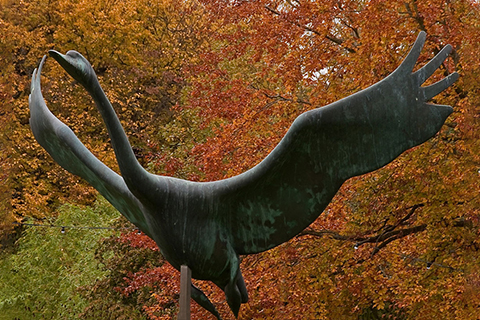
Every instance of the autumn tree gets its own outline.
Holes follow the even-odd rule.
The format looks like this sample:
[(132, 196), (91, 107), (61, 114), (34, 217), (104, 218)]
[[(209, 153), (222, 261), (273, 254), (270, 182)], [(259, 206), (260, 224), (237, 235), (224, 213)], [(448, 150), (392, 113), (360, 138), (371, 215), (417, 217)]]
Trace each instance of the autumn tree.
[[(185, 83), (182, 68), (186, 62), (197, 63), (196, 50), (204, 45), (207, 26), (201, 18), (203, 8), (194, 1), (165, 1), (161, 2), (143, 1), (48, 1), (41, 0), (12, 1), (0, 1), (0, 118), (2, 125), (0, 129), (0, 226), (2, 233), (2, 249), (11, 243), (12, 229), (19, 231), (14, 239), (21, 237), (13, 249), (17, 248), (26, 237), (24, 228), (12, 223), (24, 221), (49, 224), (57, 218), (59, 206), (66, 202), (92, 206), (97, 196), (93, 189), (84, 182), (59, 167), (34, 139), (29, 128), (28, 96), (30, 92), (30, 78), (40, 59), (50, 48), (65, 52), (73, 48), (85, 55), (92, 63), (108, 96), (112, 102), (127, 130), (138, 158), (143, 164), (148, 165), (151, 150), (161, 145), (163, 150), (175, 149), (162, 127), (173, 127), (178, 118), (173, 116), (170, 108), (178, 102)], [(74, 130), (79, 137), (98, 158), (115, 169), (116, 162), (104, 127), (89, 95), (52, 61), (46, 64), (42, 80), (44, 95), (51, 110)], [(146, 256), (152, 267), (160, 262), (158, 256), (130, 250), (133, 257)], [(119, 277), (111, 277), (109, 282), (115, 287), (122, 281), (124, 264), (115, 263)], [(140, 307), (123, 308), (132, 314), (139, 314), (146, 300), (139, 299)], [(0, 259), (21, 259), (18, 252), (13, 250)], [(91, 288), (91, 294), (83, 292), (93, 305), (96, 298), (95, 290)], [(9, 277), (14, 270), (6, 266), (4, 276)], [(95, 314), (96, 310), (88, 307), (84, 314)], [(40, 312), (53, 306), (47, 304), (34, 312)], [(116, 299), (105, 300), (103, 306)], [(132, 299), (124, 299), (127, 306)], [(53, 280), (49, 287), (56, 288)]]
[[(78, 203), (89, 204), (95, 199), (95, 192), (83, 182), (59, 168), (34, 140), (29, 128), (28, 96), (30, 89), (30, 77), (40, 58), (51, 48), (64, 52), (75, 49), (85, 55), (92, 63), (106, 92), (124, 123), (138, 157), (142, 163), (147, 164), (151, 141), (157, 141), (163, 138), (157, 128), (171, 120), (171, 107), (179, 101), (181, 91), (185, 84), (181, 69), (184, 63), (197, 60), (196, 50), (205, 42), (202, 30), (206, 27), (200, 18), (201, 8), (196, 2), (186, 1), (179, 4), (173, 1), (166, 1), (152, 5), (151, 1), (54, 1), (32, 0), (23, 2), (8, 1), (2, 2), (0, 16), (1, 79), (2, 111), (2, 157), (6, 158), (2, 165), (2, 186), (6, 195), (2, 203), (10, 209), (8, 220), (20, 220), (26, 216), (42, 218), (67, 199), (75, 199)], [(106, 131), (90, 98), (81, 87), (75, 84), (62, 69), (53, 63), (47, 63), (43, 77), (44, 94), (52, 111), (75, 130), (82, 141), (103, 161), (112, 167), (116, 165), (109, 143)]]
[[(471, 40), (478, 37), (479, 6), (468, 1), (444, 2), (327, 1), (320, 3), (258, 1), (222, 3), (203, 0), (212, 29), (210, 46), (202, 50), (200, 63), (188, 65), (186, 69), (190, 74), (185, 97), (175, 110), (181, 126), (168, 127), (169, 141), (185, 146), (168, 153), (160, 147), (151, 156), (159, 171), (196, 180), (211, 180), (224, 178), (243, 172), (257, 163), (277, 144), (295, 117), (306, 110), (328, 104), (381, 80), (397, 67), (420, 30), (427, 31), (428, 40), (418, 64), (424, 65), (448, 42), (454, 46), (454, 53), (431, 81), (457, 69), (463, 76), (454, 88), (435, 98), (434, 102), (453, 105), (456, 109), (440, 134), (424, 145), (407, 152), (393, 163), (375, 173), (349, 181), (317, 221), (295, 239), (263, 254), (243, 258), (242, 268), (252, 300), (242, 308), (240, 319), (267, 318), (282, 319), (302, 317), (316, 319), (371, 319), (388, 316), (400, 319), (473, 318), (479, 305), (478, 246), (478, 133), (478, 65), (475, 61), (477, 44)], [(169, 268), (143, 270), (128, 276), (128, 285), (122, 292), (127, 295), (147, 288), (159, 303), (155, 306), (145, 306), (151, 320), (171, 317), (174, 312), (167, 306), (178, 290), (175, 286), (152, 289), (151, 285), (171, 278)], [(199, 283), (228, 319), (223, 296), (205, 283)], [(209, 317), (205, 310), (195, 309), (193, 317), (201, 319)], [(188, 134), (203, 130), (204, 134)], [(193, 145), (190, 154), (184, 151)], [(199, 117), (189, 117), (198, 112)]]
[[(461, 73), (461, 80), (451, 89), (434, 99), (435, 103), (453, 105), (455, 110), (438, 136), (423, 145), (407, 152), (390, 165), (372, 174), (349, 181), (317, 221), (297, 238), (278, 248), (260, 255), (245, 257), (242, 267), (252, 301), (242, 309), (241, 318), (289, 318), (301, 314), (306, 318), (354, 318), (380, 314), (393, 315), (399, 312), (407, 318), (473, 318), (479, 305), (478, 243), (479, 215), (478, 101), (478, 46), (475, 40), (479, 37), (479, 5), (470, 1), (330, 1), (314, 2), (292, 1), (236, 1), (228, 3), (204, 0), (210, 19), (215, 26), (210, 49), (202, 54), (202, 63), (189, 66), (190, 82), (187, 101), (179, 110), (196, 110), (203, 121), (198, 126), (211, 130), (212, 134), (192, 149), (191, 154), (201, 172), (193, 172), (190, 178), (202, 180), (215, 180), (239, 174), (257, 163), (274, 148), (295, 118), (304, 111), (325, 105), (362, 89), (384, 78), (398, 66), (421, 29), (429, 34), (418, 65), (423, 65), (448, 43), (454, 46), (453, 55), (432, 78), (432, 82), (455, 70)], [(165, 166), (165, 158), (159, 157), (159, 166)]]
[[(120, 116), (140, 160), (153, 171), (204, 182), (236, 175), (254, 166), (274, 148), (297, 115), (348, 96), (384, 78), (398, 66), (421, 29), (429, 34), (418, 65), (424, 65), (448, 42), (455, 48), (452, 56), (433, 77), (431, 82), (456, 69), (462, 76), (455, 86), (435, 98), (434, 103), (454, 105), (454, 111), (441, 132), (433, 140), (407, 152), (382, 170), (348, 181), (319, 219), (295, 239), (263, 254), (243, 257), (242, 267), (251, 301), (241, 308), (241, 319), (263, 318), (368, 319), (384, 316), (411, 319), (473, 319), (480, 304), (479, 245), (479, 156), (478, 117), (480, 73), (477, 54), (480, 29), (479, 4), (469, 0), (447, 1), (412, 0), (408, 1), (230, 1), (204, 0), (197, 2), (103, 1), (28, 1), (2, 1), (0, 44), (2, 119), (6, 120), (0, 141), (6, 162), (2, 166), (0, 188), (14, 191), (9, 199), (17, 216), (29, 215), (41, 217), (65, 198), (88, 204), (95, 198), (91, 189), (59, 168), (35, 143), (28, 128), (28, 109), (29, 75), (47, 49), (79, 50), (91, 61)], [(90, 304), (83, 315), (85, 319), (116, 305), (133, 316), (137, 310), (150, 319), (169, 318), (176, 313), (177, 274), (155, 255), (131, 266), (99, 256), (115, 277), (86, 287)], [(54, 64), (48, 64), (43, 80), (44, 92), (52, 110), (77, 131), (81, 139), (108, 165), (115, 163), (106, 134), (87, 95)], [(148, 241), (126, 235), (99, 250), (136, 261), (128, 252), (132, 246), (140, 256), (154, 251)], [(232, 317), (225, 307), (224, 295), (207, 283), (199, 283), (226, 318)], [(196, 306), (193, 318), (204, 319), (211, 316)], [(98, 297), (113, 290), (114, 294), (103, 300)], [(171, 120), (158, 126), (157, 118)]]

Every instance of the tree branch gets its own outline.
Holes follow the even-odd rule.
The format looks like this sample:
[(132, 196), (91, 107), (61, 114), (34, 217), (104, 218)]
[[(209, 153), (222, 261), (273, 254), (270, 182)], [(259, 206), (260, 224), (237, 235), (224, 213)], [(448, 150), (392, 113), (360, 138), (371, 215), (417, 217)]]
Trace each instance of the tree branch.
[(261, 91), (261, 89), (252, 84), (250, 84), (249, 87), (255, 90), (260, 91), (266, 97), (270, 99), (274, 99), (276, 101), (280, 100), (290, 102), (299, 103), (309, 105), (311, 105), (311, 103), (302, 99), (296, 99), (296, 100), (289, 98), (287, 98), (279, 94), (273, 95), (271, 95), (265, 92), (266, 91)]
[(423, 17), (420, 16), (418, 10), (417, 3), (416, 5), (416, 0), (414, 0), (411, 2), (413, 9), (410, 7), (410, 3), (409, 3), (405, 1), (404, 4), (405, 7), (407, 11), (407, 14), (417, 22), (421, 31), (426, 31), (426, 29)]
[[(319, 32), (316, 30), (305, 25), (303, 25), (297, 22), (288, 20), (284, 18), (285, 20), (294, 25), (321, 37), (323, 37), (329, 40), (338, 45), (339, 45), (346, 50), (351, 53), (355, 53), (356, 51), (355, 49), (348, 47), (342, 44), (346, 41), (343, 39), (338, 38), (331, 35), (324, 35)], [(274, 9), (266, 5), (265, 4), (265, 9), (266, 9), (272, 13), (277, 16), (282, 17), (282, 14)]]
[(363, 235), (343, 235), (337, 232), (330, 230), (320, 230), (306, 229), (297, 235), (297, 237), (308, 235), (319, 237), (328, 236), (334, 240), (355, 242), (355, 247), (357, 248), (362, 245), (368, 243), (372, 243), (376, 245), (371, 254), (372, 257), (391, 242), (405, 237), (412, 234), (424, 231), (428, 225), (424, 224), (407, 228), (397, 229), (398, 228), (406, 223), (413, 215), (417, 209), (423, 207), (424, 203), (420, 203), (407, 208), (411, 210), (402, 218), (392, 225), (387, 224), (388, 219), (385, 220), (380, 228), (376, 230), (372, 236), (366, 236), (367, 234), (371, 234), (371, 231)]
[(392, 241), (400, 239), (407, 236), (408, 235), (424, 231), (427, 227), (426, 223), (421, 225), (405, 229), (397, 230), (384, 237), (381, 241), (383, 240), (383, 242), (376, 246), (372, 252), (371, 255), (372, 257)]
[(309, 235), (317, 237), (329, 236), (331, 238), (335, 240), (347, 241), (356, 242), (365, 240), (366, 239), (362, 237), (352, 236), (342, 235), (334, 231), (330, 230), (321, 230), (305, 229), (296, 236), (299, 237)]

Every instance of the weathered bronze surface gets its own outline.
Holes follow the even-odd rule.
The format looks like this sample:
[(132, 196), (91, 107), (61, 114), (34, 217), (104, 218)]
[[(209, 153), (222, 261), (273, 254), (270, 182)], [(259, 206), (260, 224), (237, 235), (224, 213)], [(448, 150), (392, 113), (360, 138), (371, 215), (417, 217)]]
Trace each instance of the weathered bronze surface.
[[(383, 80), (364, 90), (324, 107), (309, 111), (299, 116), (279, 144), (260, 164), (240, 175), (220, 181), (201, 183), (150, 174), (137, 161), (124, 131), (89, 62), (77, 52), (71, 50), (65, 55), (50, 50), (50, 54), (75, 79), (82, 84), (93, 98), (107, 126), (121, 172), (121, 177), (102, 163), (81, 143), (72, 131), (49, 111), (41, 94), (40, 76), (46, 57), (42, 60), (38, 69), (34, 71), (29, 101), (31, 113), (30, 124), (36, 139), (64, 169), (85, 179), (93, 186), (129, 220), (156, 241), (164, 257), (177, 269), (184, 264), (191, 269), (193, 278), (211, 280), (224, 291), (231, 310), (237, 316), (241, 303), (248, 301), (247, 292), (239, 267), (239, 255), (258, 253), (274, 247), (292, 238), (317, 218), (331, 200), (345, 180), (378, 169), (393, 160), (404, 151), (426, 141), (437, 133), (452, 110), (450, 106), (426, 104), (430, 99), (451, 85), (459, 77), (456, 72), (430, 86), (421, 86), (445, 60), (451, 51), (451, 46), (447, 46), (423, 68), (412, 72), (427, 35), (421, 33), (407, 57), (393, 73)], [(192, 285), (192, 297), (219, 318), (218, 313), (205, 295)]]

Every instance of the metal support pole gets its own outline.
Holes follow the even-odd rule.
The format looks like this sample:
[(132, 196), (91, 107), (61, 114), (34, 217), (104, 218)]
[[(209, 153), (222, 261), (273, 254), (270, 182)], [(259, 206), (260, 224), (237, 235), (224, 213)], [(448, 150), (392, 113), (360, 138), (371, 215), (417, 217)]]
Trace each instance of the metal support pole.
[(179, 307), (178, 320), (190, 320), (190, 309), (191, 287), (191, 271), (188, 266), (182, 264), (181, 268), (180, 291)]

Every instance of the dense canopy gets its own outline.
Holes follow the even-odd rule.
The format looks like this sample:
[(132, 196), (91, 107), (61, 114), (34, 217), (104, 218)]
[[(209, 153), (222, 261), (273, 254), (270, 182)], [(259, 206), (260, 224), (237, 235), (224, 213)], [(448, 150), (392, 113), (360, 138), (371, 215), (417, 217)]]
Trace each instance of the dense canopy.
[[(480, 13), (479, 2), (466, 0), (446, 1), (413, 0), (407, 1), (226, 1), (210, 0), (160, 1), (2, 0), (0, 4), (0, 209), (2, 237), (0, 311), (13, 317), (43, 313), (62, 320), (65, 316), (53, 313), (59, 305), (68, 306), (72, 319), (125, 318), (169, 319), (177, 313), (178, 275), (164, 262), (148, 238), (134, 232), (99, 234), (95, 239), (83, 238), (97, 243), (88, 250), (81, 241), (68, 245), (83, 250), (63, 250), (64, 241), (57, 247), (59, 230), (13, 225), (13, 221), (41, 224), (91, 226), (100, 223), (89, 214), (79, 221), (78, 210), (93, 210), (99, 214), (111, 210), (88, 185), (57, 166), (34, 140), (29, 128), (28, 96), (30, 76), (40, 59), (50, 48), (65, 52), (73, 48), (86, 56), (92, 63), (129, 136), (138, 160), (152, 172), (200, 181), (215, 180), (236, 175), (252, 167), (274, 148), (295, 118), (302, 112), (341, 99), (384, 78), (396, 68), (421, 30), (429, 34), (418, 65), (424, 65), (447, 43), (453, 44), (453, 55), (432, 78), (433, 82), (456, 70), (462, 76), (453, 87), (433, 101), (455, 107), (439, 135), (381, 170), (346, 183), (323, 214), (298, 237), (273, 250), (243, 258), (242, 265), (251, 301), (240, 311), (240, 319), (264, 318), (283, 319), (303, 317), (318, 319), (377, 319), (383, 315), (404, 319), (475, 319), (480, 305), (480, 227), (479, 57)], [(116, 167), (105, 129), (89, 98), (61, 69), (52, 65), (44, 70), (43, 91), (53, 110), (103, 162)], [(35, 291), (24, 285), (21, 264), (44, 266), (47, 260), (65, 261), (56, 268), (35, 268)], [(197, 283), (213, 299), (222, 315), (228, 315), (223, 295), (205, 283)], [(79, 276), (83, 259), (97, 279)], [(74, 285), (53, 290), (60, 276)], [(118, 219), (108, 221), (113, 228), (132, 227)], [(194, 305), (193, 318), (203, 319), (209, 316)], [(42, 301), (29, 298), (43, 294), (55, 297)], [(49, 249), (39, 250), (42, 238)]]

